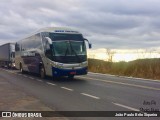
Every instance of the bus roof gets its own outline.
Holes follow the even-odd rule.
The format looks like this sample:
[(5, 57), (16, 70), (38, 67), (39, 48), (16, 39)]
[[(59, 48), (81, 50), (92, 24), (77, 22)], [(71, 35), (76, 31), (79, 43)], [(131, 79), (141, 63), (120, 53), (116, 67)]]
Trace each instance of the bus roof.
[(79, 32), (74, 30), (70, 28), (62, 27), (45, 27), (47, 28), (43, 28), (37, 31), (37, 33), (43, 32), (47, 32), (58, 33), (70, 33), (75, 34), (73, 33), (77, 34), (81, 34)]
[[(22, 38), (26, 38), (29, 37), (38, 33), (48, 32), (53, 33), (62, 33), (75, 34), (82, 34), (80, 33), (79, 32), (74, 30), (70, 28), (64, 27), (44, 27), (46, 28), (42, 28), (32, 33), (27, 35), (24, 37)], [(18, 40), (20, 41), (23, 39)]]

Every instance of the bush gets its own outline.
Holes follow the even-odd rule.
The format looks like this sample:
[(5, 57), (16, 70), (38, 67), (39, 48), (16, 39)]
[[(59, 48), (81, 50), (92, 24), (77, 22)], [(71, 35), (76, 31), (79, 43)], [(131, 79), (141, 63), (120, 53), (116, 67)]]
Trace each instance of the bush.
[(160, 59), (158, 58), (154, 58), (156, 59), (141, 59), (129, 62), (115, 62), (117, 63), (107, 62), (102, 60), (92, 59), (88, 59), (88, 65), (89, 71), (93, 72), (102, 73), (113, 74), (115, 75), (130, 76), (143, 78), (154, 79), (160, 79)]

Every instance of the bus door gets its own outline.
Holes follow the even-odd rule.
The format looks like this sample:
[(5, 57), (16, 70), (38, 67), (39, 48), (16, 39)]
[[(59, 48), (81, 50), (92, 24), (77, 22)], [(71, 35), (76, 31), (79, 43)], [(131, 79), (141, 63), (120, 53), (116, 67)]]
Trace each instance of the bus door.
[(52, 52), (50, 51), (52, 51), (50, 47), (50, 45), (47, 39), (45, 37), (43, 40), (44, 54), (42, 58), (44, 67), (45, 69), (46, 75), (50, 75), (51, 77), (52, 73), (52, 67), (51, 63), (52, 61), (50, 59), (52, 55)]

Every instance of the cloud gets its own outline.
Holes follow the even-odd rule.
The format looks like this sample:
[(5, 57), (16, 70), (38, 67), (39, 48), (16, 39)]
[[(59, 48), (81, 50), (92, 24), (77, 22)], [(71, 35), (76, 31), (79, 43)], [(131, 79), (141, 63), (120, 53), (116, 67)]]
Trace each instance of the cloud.
[(126, 0), (100, 0), (102, 1), (94, 0), (65, 0), (61, 1), (57, 0), (35, 0), (31, 1), (23, 0), (0, 0), (0, 44), (2, 44), (6, 41), (16, 41), (20, 39), (24, 36), (37, 30), (43, 27), (54, 26), (62, 26), (71, 27), (76, 29), (82, 32), (86, 38), (90, 40), (93, 44), (94, 48), (111, 48), (115, 49), (141, 48), (153, 48), (159, 47), (160, 42), (159, 37), (160, 39), (159, 29), (160, 31), (160, 6), (159, 8), (160, 0), (136, 0), (132, 1)]

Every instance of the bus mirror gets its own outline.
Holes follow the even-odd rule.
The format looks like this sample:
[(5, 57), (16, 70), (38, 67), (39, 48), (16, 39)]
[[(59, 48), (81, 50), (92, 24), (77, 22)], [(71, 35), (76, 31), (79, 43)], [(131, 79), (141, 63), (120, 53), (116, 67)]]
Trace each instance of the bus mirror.
[(89, 49), (93, 48), (92, 47), (92, 44), (90, 43), (88, 39), (84, 38), (84, 40), (88, 42)]
[(52, 44), (52, 40), (48, 37), (45, 37), (50, 45)]
[(49, 49), (47, 49), (45, 53), (46, 55), (51, 54), (51, 50)]
[(54, 45), (50, 44), (50, 48), (54, 47), (52, 46)]
[(92, 44), (90, 42), (89, 44), (89, 49), (93, 48), (92, 47)]
[(52, 57), (52, 52), (49, 48), (48, 51), (47, 49), (45, 53), (46, 57), (47, 57), (51, 59)]

